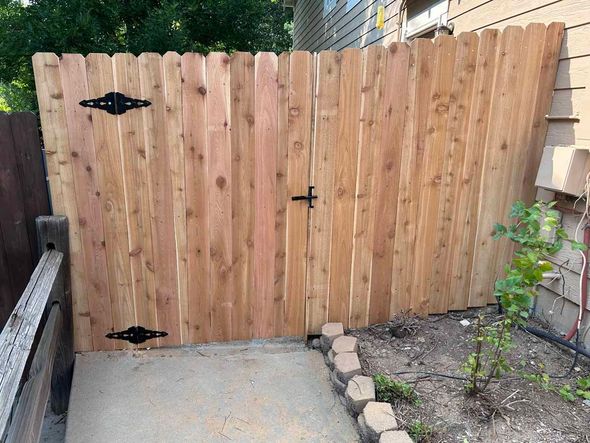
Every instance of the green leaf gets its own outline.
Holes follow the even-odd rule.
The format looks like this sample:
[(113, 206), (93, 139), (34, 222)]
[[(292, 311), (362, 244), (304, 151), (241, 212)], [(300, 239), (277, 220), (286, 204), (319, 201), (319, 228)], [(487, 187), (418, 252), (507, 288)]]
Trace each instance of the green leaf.
[(571, 249), (574, 251), (586, 251), (587, 247), (584, 243), (578, 242), (574, 240), (571, 240)]

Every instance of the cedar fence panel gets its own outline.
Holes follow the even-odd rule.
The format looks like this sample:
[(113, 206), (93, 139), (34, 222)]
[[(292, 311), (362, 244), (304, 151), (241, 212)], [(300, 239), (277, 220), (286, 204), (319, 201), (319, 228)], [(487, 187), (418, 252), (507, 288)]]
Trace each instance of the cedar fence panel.
[(0, 113), (0, 325), (4, 325), (26, 286), (40, 256), (36, 238), (35, 217), (49, 214), (49, 202), (38, 129), (38, 120), (33, 113)]
[[(424, 315), (492, 303), (492, 288), (511, 252), (510, 243), (491, 241), (493, 223), (505, 220), (510, 203), (518, 198), (530, 199), (545, 132), (543, 117), (548, 111), (564, 26), (555, 23), (456, 36), (333, 52), (276, 54), (159, 54), (74, 55), (36, 54), (33, 59), (45, 140), (54, 157), (49, 163), (50, 184), (57, 211), (73, 219), (71, 231), (74, 317), (77, 350), (124, 348), (125, 344), (104, 339), (106, 333), (136, 325), (169, 333), (154, 344), (167, 345), (318, 333), (324, 321), (341, 321), (349, 328), (385, 321), (402, 310)], [(113, 90), (152, 104), (117, 115), (81, 106), (77, 102), (100, 97)], [(314, 186), (313, 210), (302, 200), (293, 201), (290, 197), (307, 195), (309, 186)]]

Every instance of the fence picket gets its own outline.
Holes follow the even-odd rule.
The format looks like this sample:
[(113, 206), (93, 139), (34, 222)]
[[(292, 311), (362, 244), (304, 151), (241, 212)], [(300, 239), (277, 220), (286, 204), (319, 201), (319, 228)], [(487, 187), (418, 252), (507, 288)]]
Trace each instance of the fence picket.
[(166, 114), (165, 80), (162, 56), (154, 53), (143, 53), (138, 57), (141, 91), (141, 99), (149, 100), (152, 105), (142, 110), (144, 121), (145, 150), (147, 157), (150, 210), (152, 217), (151, 230), (153, 253), (153, 263), (146, 265), (153, 271), (156, 286), (155, 299), (157, 313), (158, 329), (167, 332), (168, 336), (157, 340), (160, 345), (177, 345), (181, 343), (179, 310), (177, 262), (174, 223), (173, 195), (170, 156), (167, 137)]
[(254, 241), (254, 292), (250, 295), (253, 300), (255, 323), (257, 327), (255, 337), (272, 337), (274, 333), (274, 268), (275, 260), (274, 255), (267, 252), (275, 250), (276, 186), (276, 148), (278, 141), (278, 82), (278, 60), (275, 53), (257, 53), (255, 57), (255, 70), (256, 76), (254, 129), (255, 127), (255, 178), (254, 182), (255, 196), (254, 200), (256, 209), (255, 216)]
[(340, 70), (340, 55), (333, 51), (323, 51), (318, 54), (317, 63), (318, 79), (315, 92), (316, 96), (315, 105), (315, 133), (312, 157), (313, 161), (311, 176), (311, 182), (315, 187), (318, 197), (314, 202), (314, 206), (322, 209), (318, 211), (312, 210), (310, 214), (310, 235), (309, 250), (307, 256), (307, 280), (306, 289), (307, 331), (320, 332), (321, 326), (328, 321), (328, 303), (330, 296), (330, 272), (332, 215), (333, 195), (334, 167), (335, 157), (330, 151), (337, 141)]
[[(105, 246), (107, 257), (108, 280), (112, 305), (113, 325), (117, 331), (126, 329), (136, 323), (134, 302), (131, 284), (132, 279), (128, 245), (128, 235), (123, 178), (123, 171), (121, 167), (120, 147), (117, 121), (100, 110), (91, 110), (93, 131), (97, 162), (97, 173), (102, 210)], [(88, 88), (89, 95), (94, 98), (103, 96), (106, 92), (115, 90), (111, 58), (104, 54), (89, 54), (86, 59)]]
[[(71, 155), (73, 178), (76, 190), (76, 202), (79, 221), (79, 231), (83, 260), (79, 265), (83, 270), (85, 277), (91, 284), (86, 285), (87, 301), (82, 298), (75, 297), (85, 305), (86, 312), (92, 313), (90, 325), (94, 346), (112, 348), (114, 344), (105, 338), (105, 334), (113, 329), (109, 279), (109, 273), (107, 265), (107, 253), (104, 242), (105, 236), (102, 216), (100, 192), (101, 188), (98, 177), (98, 168), (93, 131), (93, 123), (90, 109), (77, 105), (80, 101), (89, 97), (85, 59), (79, 54), (64, 54), (60, 60), (61, 70), (61, 81), (64, 86), (64, 108), (68, 125), (69, 146), (76, 147), (76, 155)], [(78, 309), (74, 303), (74, 313)]]
[(361, 93), (361, 49), (347, 48), (341, 52), (341, 60), (338, 121), (338, 139), (332, 150), (334, 157), (334, 174), (332, 216), (330, 275), (330, 300), (327, 320), (341, 322), (347, 327), (349, 322), (350, 302), (350, 288), (352, 261), (354, 212), (357, 170), (357, 160), (358, 138), (360, 123), (358, 116), (360, 111)]
[(251, 53), (237, 52), (231, 56), (231, 138), (232, 160), (232, 221), (233, 225), (232, 238), (232, 259), (233, 288), (236, 298), (232, 319), (233, 323), (233, 338), (238, 339), (249, 339), (254, 337), (254, 322), (256, 295), (254, 288), (255, 267), (256, 263), (254, 253), (256, 245), (255, 238), (255, 205), (251, 203), (255, 200), (255, 126), (256, 121), (255, 110), (255, 60)]
[[(313, 68), (313, 59), (311, 54), (303, 51), (296, 51), (290, 54), (289, 72), (288, 133), (287, 138), (288, 142), (287, 153), (288, 157), (287, 198), (297, 195), (306, 195), (309, 184), (309, 175), (311, 136)], [(305, 334), (305, 289), (307, 230), (307, 220), (308, 210), (306, 205), (300, 201), (287, 201), (286, 225), (287, 229), (286, 258), (285, 325), (284, 334), (290, 336), (299, 336)]]
[[(516, 148), (510, 142), (510, 129), (513, 118), (519, 118), (512, 113), (519, 108), (519, 87), (517, 83), (519, 77), (520, 55), (523, 33), (522, 27), (507, 27), (501, 36), (498, 52), (497, 72), (490, 112), (490, 120), (483, 169), (482, 185), (480, 195), (480, 208), (471, 279), (469, 306), (484, 306), (489, 301), (488, 297), (495, 280), (500, 277), (502, 270), (501, 243), (509, 240), (494, 241), (492, 238), (494, 221), (506, 221), (505, 200), (506, 189), (497, 185), (501, 183), (506, 184), (507, 170)], [(485, 193), (485, 200), (481, 198)]]
[(286, 288), (285, 284), (286, 262), (286, 214), (288, 198), (287, 186), (288, 162), (288, 133), (289, 111), (288, 107), (289, 95), (289, 62), (290, 58), (288, 53), (283, 53), (278, 56), (278, 95), (277, 126), (278, 136), (276, 160), (276, 189), (275, 252), (274, 299), (274, 336), (280, 336), (284, 335)]
[(476, 62), (473, 99), (469, 108), (469, 122), (466, 137), (465, 157), (459, 184), (460, 188), (458, 192), (459, 198), (456, 204), (455, 222), (453, 228), (451, 243), (455, 245), (455, 252), (449, 261), (452, 270), (448, 271), (451, 277), (449, 289), (449, 300), (448, 304), (450, 309), (464, 309), (468, 307), (471, 276), (477, 229), (482, 170), (490, 118), (490, 107), (493, 95), (494, 75), (497, 57), (497, 50), (500, 33), (495, 30), (485, 30), (481, 33)]
[(211, 305), (210, 286), (209, 197), (207, 126), (207, 92), (206, 61), (204, 55), (193, 53), (186, 53), (181, 56), (183, 122), (185, 182), (187, 245), (188, 286), (189, 302), (188, 309), (189, 339), (192, 344), (211, 341), (211, 321), (210, 317)]
[[(399, 181), (406, 110), (408, 95), (408, 75), (410, 59), (410, 47), (405, 43), (392, 43), (388, 49), (384, 81), (385, 87), (382, 109), (379, 116), (382, 120), (382, 133), (375, 157), (375, 213), (374, 222), (375, 226), (371, 275), (371, 287), (368, 323), (377, 323), (387, 321), (390, 317), (390, 313), (398, 313), (397, 299), (392, 297), (392, 272), (397, 211), (398, 205)], [(397, 84), (396, 88), (388, 87), (392, 84)]]
[[(156, 296), (154, 272), (148, 268), (153, 261), (152, 241), (151, 236), (150, 202), (148, 188), (147, 165), (144, 136), (143, 116), (141, 112), (133, 113), (127, 112), (119, 117), (119, 137), (121, 141), (121, 155), (126, 199), (126, 210), (129, 233), (129, 258), (131, 266), (132, 284), (136, 310), (136, 323), (150, 329), (157, 329)], [(113, 55), (113, 63), (115, 79), (115, 88), (130, 97), (142, 97), (140, 82), (138, 60), (133, 54), (126, 53)]]
[(376, 184), (375, 175), (380, 165), (376, 160), (377, 148), (381, 143), (381, 113), (384, 90), (384, 79), (386, 64), (386, 48), (379, 46), (369, 46), (363, 50), (361, 90), (360, 119), (360, 127), (358, 140), (357, 171), (355, 198), (352, 262), (349, 323), (350, 327), (361, 327), (368, 324), (371, 269), (373, 254), (373, 243), (375, 226)]

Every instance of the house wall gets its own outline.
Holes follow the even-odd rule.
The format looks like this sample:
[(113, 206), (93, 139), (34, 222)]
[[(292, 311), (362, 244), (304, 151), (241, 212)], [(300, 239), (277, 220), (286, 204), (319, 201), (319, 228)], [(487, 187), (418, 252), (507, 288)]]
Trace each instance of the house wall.
[[(347, 0), (337, 0), (335, 7), (324, 17), (322, 0), (299, 0), (295, 3), (294, 14), (294, 49), (300, 50), (317, 51), (329, 49), (334, 50), (339, 50), (346, 47), (363, 47), (373, 44), (387, 44), (398, 40), (398, 9), (400, 0), (361, 0), (347, 13)], [(385, 5), (385, 24), (382, 30), (376, 29), (377, 10), (380, 3)]]

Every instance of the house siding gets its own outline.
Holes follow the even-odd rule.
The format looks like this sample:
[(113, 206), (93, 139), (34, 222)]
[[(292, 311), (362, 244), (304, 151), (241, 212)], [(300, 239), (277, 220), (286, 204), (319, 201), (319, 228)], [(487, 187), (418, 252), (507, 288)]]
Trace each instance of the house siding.
[[(294, 13), (294, 49), (316, 52), (323, 50), (338, 50), (348, 47), (363, 47), (373, 44), (387, 44), (398, 40), (398, 0), (387, 0), (383, 2), (379, 0), (362, 0), (347, 12), (347, 0), (338, 0), (334, 8), (324, 17), (322, 0), (300, 0), (296, 2)], [(385, 5), (385, 24), (382, 30), (376, 29), (377, 10), (380, 3)]]

